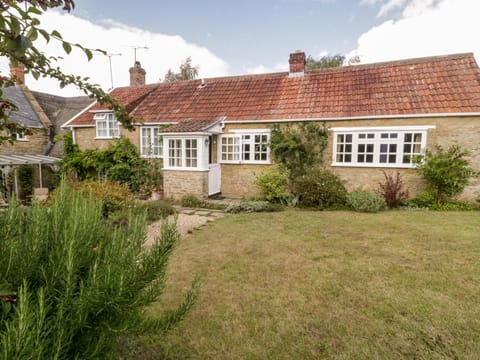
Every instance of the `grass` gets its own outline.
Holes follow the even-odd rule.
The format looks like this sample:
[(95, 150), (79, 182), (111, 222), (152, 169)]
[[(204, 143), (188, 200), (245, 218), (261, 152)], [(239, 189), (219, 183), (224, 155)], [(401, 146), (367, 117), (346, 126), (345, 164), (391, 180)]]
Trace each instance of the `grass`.
[(202, 276), (201, 293), (194, 308), (183, 323), (170, 334), (146, 339), (134, 350), (140, 358), (195, 359), (375, 359), (394, 358), (417, 359), (477, 359), (480, 353), (480, 214), (476, 212), (389, 211), (377, 214), (363, 214), (348, 212), (316, 212), (289, 210), (281, 213), (244, 214), (232, 215), (219, 220), (183, 239), (171, 259), (167, 288), (162, 300), (150, 309), (153, 315), (178, 303), (196, 273)]

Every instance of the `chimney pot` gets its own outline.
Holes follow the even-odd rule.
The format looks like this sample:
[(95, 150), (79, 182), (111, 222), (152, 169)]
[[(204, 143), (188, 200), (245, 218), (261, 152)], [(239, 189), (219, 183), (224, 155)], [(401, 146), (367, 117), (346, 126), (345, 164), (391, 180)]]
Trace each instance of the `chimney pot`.
[(141, 67), (141, 63), (139, 61), (135, 61), (134, 66), (129, 69), (130, 75), (130, 86), (141, 86), (146, 84), (146, 71)]
[(25, 75), (24, 71), (25, 67), (24, 64), (20, 63), (16, 65), (10, 64), (10, 71), (11, 75), (14, 79), (17, 85), (24, 85), (25, 83)]
[(295, 52), (290, 54), (289, 62), (290, 66), (290, 76), (292, 77), (299, 76), (303, 76), (305, 70), (306, 60), (306, 56), (304, 52), (300, 50), (298, 50)]

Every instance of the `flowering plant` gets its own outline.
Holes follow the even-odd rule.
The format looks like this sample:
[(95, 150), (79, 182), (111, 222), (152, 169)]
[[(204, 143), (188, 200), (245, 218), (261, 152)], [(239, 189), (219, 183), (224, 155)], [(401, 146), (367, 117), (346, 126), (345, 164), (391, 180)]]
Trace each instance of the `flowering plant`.
[(147, 198), (151, 196), (152, 193), (163, 193), (163, 187), (162, 185), (158, 186), (144, 184), (140, 186), (139, 195), (139, 196), (143, 198), (143, 197)]

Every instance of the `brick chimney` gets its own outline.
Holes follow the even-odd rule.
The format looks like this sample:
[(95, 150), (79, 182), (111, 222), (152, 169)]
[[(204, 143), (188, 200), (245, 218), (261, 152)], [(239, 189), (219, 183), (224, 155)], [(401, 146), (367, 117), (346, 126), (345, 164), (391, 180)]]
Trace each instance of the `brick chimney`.
[(305, 69), (306, 61), (306, 57), (304, 52), (300, 50), (298, 50), (295, 52), (290, 54), (289, 62), (290, 66), (290, 72), (289, 76), (292, 77), (299, 77), (303, 76)]
[(10, 65), (10, 73), (13, 78), (15, 78), (15, 81), (17, 85), (24, 85), (25, 83), (25, 76), (24, 71), (25, 67), (24, 64), (23, 64), (20, 63), (15, 66), (11, 64)]
[(141, 86), (146, 84), (146, 71), (142, 68), (140, 63), (139, 61), (135, 61), (134, 66), (129, 69), (130, 75), (130, 86)]

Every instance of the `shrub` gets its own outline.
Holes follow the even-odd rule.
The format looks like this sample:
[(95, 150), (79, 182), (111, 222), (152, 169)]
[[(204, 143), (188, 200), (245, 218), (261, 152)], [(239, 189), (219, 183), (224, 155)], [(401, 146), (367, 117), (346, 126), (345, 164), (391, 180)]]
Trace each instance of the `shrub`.
[(133, 194), (130, 192), (128, 184), (121, 184), (105, 180), (100, 182), (92, 180), (87, 180), (82, 182), (72, 183), (71, 187), (76, 190), (87, 196), (92, 194), (94, 198), (101, 201), (103, 206), (103, 211), (104, 217), (108, 217), (109, 212), (110, 213), (132, 205), (134, 200)]
[(433, 195), (435, 204), (440, 204), (453, 197), (462, 193), (464, 189), (468, 184), (471, 177), (479, 175), (471, 168), (465, 157), (469, 155), (468, 151), (462, 150), (460, 146), (456, 145), (451, 146), (448, 150), (444, 150), (441, 146), (437, 145), (435, 153), (427, 152), (424, 159), (417, 166), (417, 170), (427, 184), (427, 190)]
[(330, 171), (325, 169), (311, 169), (306, 174), (295, 179), (293, 185), (295, 195), (299, 195), (299, 205), (307, 207), (313, 207), (323, 209), (344, 205), (345, 204), (347, 192), (342, 180)]
[(287, 189), (289, 177), (289, 171), (282, 166), (277, 164), (270, 167), (265, 171), (258, 175), (256, 177), (254, 181), (255, 186), (258, 188), (264, 199), (271, 202), (281, 202), (289, 198), (290, 194), (288, 193)]
[(299, 176), (304, 175), (307, 170), (312, 167), (323, 163), (323, 153), (327, 145), (328, 135), (328, 129), (324, 126), (320, 126), (314, 123), (303, 123), (297, 126), (283, 125), (285, 126), (272, 126), (271, 133), (270, 145), (272, 157), (276, 162), (285, 166), (289, 171), (290, 180), (292, 180)]
[(223, 210), (226, 208), (226, 205), (218, 203), (215, 203), (205, 200), (198, 199), (195, 195), (187, 195), (181, 198), (180, 202), (181, 206), (185, 207), (198, 208), (210, 209)]
[(385, 209), (387, 206), (385, 199), (381, 196), (365, 191), (355, 191), (347, 195), (347, 205), (355, 211), (360, 212), (375, 213)]
[(132, 207), (127, 209), (123, 209), (114, 213), (109, 215), (109, 219), (116, 225), (124, 225), (128, 224), (128, 219), (132, 216), (146, 216), (146, 220), (148, 224), (158, 221), (167, 217), (174, 214), (175, 212), (174, 208), (169, 203), (162, 201), (154, 201), (152, 202), (146, 202)]
[(180, 202), (181, 206), (186, 207), (191, 207), (193, 208), (200, 207), (203, 205), (203, 201), (194, 195), (190, 195), (192, 194), (188, 195), (187, 195), (181, 198)]
[(379, 183), (378, 193), (383, 196), (389, 209), (398, 207), (403, 200), (407, 199), (409, 194), (408, 189), (403, 191), (403, 182), (401, 176), (398, 171), (395, 176), (392, 174), (387, 174), (384, 170), (383, 173), (385, 179), (385, 183)]
[(432, 210), (445, 211), (465, 211), (480, 210), (479, 206), (475, 204), (470, 203), (461, 201), (456, 201), (448, 200), (443, 202), (439, 204), (435, 202), (434, 194), (430, 192), (422, 192), (415, 197), (407, 201), (406, 205), (411, 208), (424, 208)]
[(0, 273), (2, 277), (0, 284), (0, 357), (6, 359), (115, 359), (115, 345), (124, 337), (140, 334), (156, 333), (168, 330), (184, 317), (193, 304), (198, 288), (197, 280), (177, 310), (165, 312), (160, 318), (150, 318), (145, 315), (146, 307), (157, 301), (165, 288), (166, 274), (168, 260), (179, 238), (175, 224), (163, 223), (161, 235), (150, 248), (145, 248), (146, 229), (144, 216), (131, 217), (126, 229), (114, 228), (101, 219), (102, 204), (91, 196), (87, 197), (71, 190), (64, 184), (54, 193), (50, 209), (36, 203), (26, 212), (13, 202), (8, 210), (0, 214)]
[(255, 212), (274, 212), (284, 210), (281, 206), (277, 204), (273, 204), (267, 201), (244, 201), (237, 205), (231, 205), (227, 207), (226, 212), (229, 213), (235, 213), (246, 212), (250, 213)]

